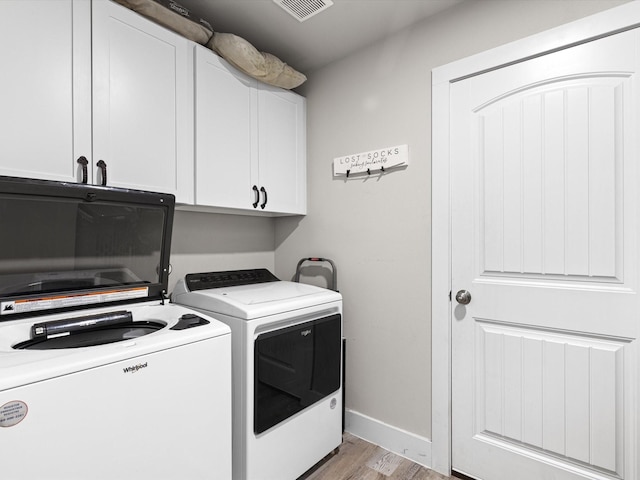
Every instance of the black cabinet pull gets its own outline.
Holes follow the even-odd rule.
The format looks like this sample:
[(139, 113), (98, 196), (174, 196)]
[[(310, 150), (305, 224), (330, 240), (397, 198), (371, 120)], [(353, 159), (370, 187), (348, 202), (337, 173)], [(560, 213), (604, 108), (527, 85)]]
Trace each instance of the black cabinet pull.
[(255, 194), (255, 202), (251, 205), (253, 205), (253, 208), (257, 208), (257, 207), (259, 203), (259, 193), (258, 189), (256, 185), (255, 184), (252, 188)]
[(102, 176), (101, 186), (106, 186), (107, 184), (107, 164), (103, 160), (99, 160), (96, 165), (101, 170)]
[(88, 161), (85, 156), (81, 156), (77, 159), (77, 163), (81, 165), (82, 171), (82, 176), (81, 183), (86, 184), (88, 183)]
[(264, 209), (266, 205), (268, 200), (267, 197), (267, 192), (265, 188), (261, 186), (260, 190), (264, 195), (264, 202), (261, 204), (260, 205), (261, 209)]

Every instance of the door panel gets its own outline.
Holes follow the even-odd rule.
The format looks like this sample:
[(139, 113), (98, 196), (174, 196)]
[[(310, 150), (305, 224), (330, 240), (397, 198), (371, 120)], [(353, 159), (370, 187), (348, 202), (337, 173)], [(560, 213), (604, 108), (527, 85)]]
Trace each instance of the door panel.
[(196, 47), (196, 194), (196, 205), (204, 205), (248, 209), (257, 198), (252, 190), (251, 175), (252, 164), (257, 162), (257, 139), (255, 121), (257, 105), (256, 81), (237, 71), (214, 53), (202, 47)]
[[(92, 3), (93, 99), (93, 140), (95, 161), (104, 160), (107, 164), (107, 184), (115, 186), (175, 194), (178, 202), (189, 202), (192, 188), (191, 169), (182, 167), (193, 163), (193, 99), (189, 41), (182, 37), (149, 21), (132, 11), (106, 0)], [(96, 183), (103, 180), (102, 175), (96, 174)]]
[(258, 123), (259, 135), (259, 182), (267, 191), (268, 203), (264, 206), (266, 211), (306, 214), (306, 138), (305, 99), (297, 94), (265, 85), (259, 85), (258, 95), (259, 111)]
[(579, 78), (554, 83), (552, 87), (535, 87), (502, 99), (488, 107), (477, 110), (475, 116), (476, 128), (480, 133), (480, 199), (483, 208), (480, 225), (483, 230), (483, 271), (522, 274), (561, 275), (565, 278), (583, 277), (621, 281), (615, 253), (622, 248), (621, 185), (622, 174), (621, 151), (616, 150), (616, 132), (621, 132), (623, 98), (630, 89), (630, 78), (624, 77)]
[(618, 414), (623, 398), (623, 379), (624, 350), (629, 342), (625, 340), (582, 335), (575, 333), (522, 327), (509, 324), (477, 320), (475, 326), (475, 358), (477, 386), (476, 417), (477, 424), (474, 429), (479, 437), (508, 449), (518, 447), (534, 450), (550, 459), (558, 458), (586, 464), (622, 476), (623, 431), (622, 416)]
[[(0, 104), (2, 111), (0, 118), (0, 174), (3, 175), (71, 182), (81, 180), (80, 169), (76, 161), (81, 155), (91, 159), (91, 133), (90, 128), (91, 106), (90, 71), (90, 2), (69, 0), (53, 2), (45, 0), (36, 1), (2, 0), (0, 4), (0, 57), (2, 61), (2, 73), (0, 77)], [(25, 31), (37, 31), (39, 35), (25, 35)]]
[(473, 298), (468, 305), (454, 303), (452, 322), (452, 462), (454, 470), (488, 480), (515, 479), (637, 479), (637, 366), (638, 208), (638, 177), (636, 140), (638, 107), (638, 31), (632, 30), (463, 80), (451, 85), (452, 291), (469, 290)]

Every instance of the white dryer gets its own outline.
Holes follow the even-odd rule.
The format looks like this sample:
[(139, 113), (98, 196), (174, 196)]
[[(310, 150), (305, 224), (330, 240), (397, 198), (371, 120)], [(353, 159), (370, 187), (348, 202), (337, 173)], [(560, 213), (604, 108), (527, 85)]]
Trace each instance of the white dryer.
[(0, 177), (0, 453), (0, 478), (7, 480), (122, 480), (231, 479), (231, 337), (229, 326), (207, 316), (165, 301), (174, 200), (171, 195), (45, 181)]
[(172, 295), (172, 301), (215, 317), (230, 326), (232, 331), (233, 397), (233, 478), (239, 480), (294, 480), (338, 447), (342, 440), (342, 300), (338, 292), (309, 285), (279, 280), (265, 269), (190, 274), (179, 281)]

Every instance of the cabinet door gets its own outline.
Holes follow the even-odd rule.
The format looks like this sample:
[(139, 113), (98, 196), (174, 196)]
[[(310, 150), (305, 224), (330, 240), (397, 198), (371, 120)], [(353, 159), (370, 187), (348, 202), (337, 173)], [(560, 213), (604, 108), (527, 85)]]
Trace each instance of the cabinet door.
[[(93, 0), (93, 80), (94, 170), (99, 159), (107, 164), (107, 185), (164, 192), (175, 194), (178, 202), (191, 203), (193, 188), (193, 100), (191, 42), (121, 6), (105, 0)], [(96, 178), (101, 184), (105, 178), (96, 171)]]
[(196, 45), (195, 65), (196, 73), (196, 144), (195, 199), (197, 205), (233, 208), (252, 209), (257, 197), (251, 182), (251, 166), (257, 151), (256, 105), (257, 101), (256, 81), (240, 73), (212, 52)]
[(62, 0), (54, 2), (47, 0), (1, 0), (0, 5), (0, 57), (2, 61), (2, 73), (0, 79), (0, 174), (14, 176), (76, 182), (80, 179), (77, 158), (82, 155), (91, 160), (91, 142), (90, 15), (90, 3), (83, 0)]
[(299, 214), (306, 214), (306, 99), (292, 92), (260, 84), (258, 88), (259, 167), (258, 165), (259, 188), (264, 189), (261, 205), (266, 203), (264, 210), (269, 212)]

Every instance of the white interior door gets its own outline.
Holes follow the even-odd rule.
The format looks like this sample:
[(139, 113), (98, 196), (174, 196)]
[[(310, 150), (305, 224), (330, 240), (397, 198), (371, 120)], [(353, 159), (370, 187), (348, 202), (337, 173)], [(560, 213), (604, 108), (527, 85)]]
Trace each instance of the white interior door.
[[(454, 83), (451, 87), (451, 150), (452, 320), (452, 469), (483, 480), (598, 479), (638, 479), (638, 369), (637, 342), (640, 319), (638, 296), (639, 245), (638, 218), (639, 162), (637, 146), (640, 84), (638, 80), (640, 33), (636, 29), (542, 56)], [(466, 305), (456, 303), (455, 296), (459, 290), (469, 291), (472, 300)]]

